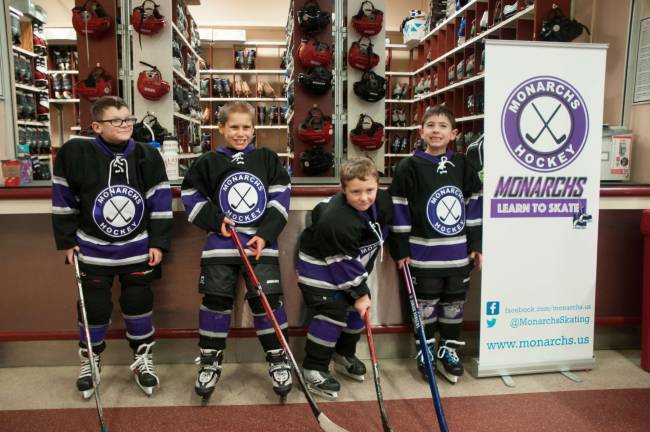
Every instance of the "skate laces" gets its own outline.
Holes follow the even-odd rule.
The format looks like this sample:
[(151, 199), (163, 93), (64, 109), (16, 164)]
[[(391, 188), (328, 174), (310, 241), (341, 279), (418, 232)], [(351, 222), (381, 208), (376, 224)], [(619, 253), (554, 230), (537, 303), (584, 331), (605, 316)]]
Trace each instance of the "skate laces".
[[(138, 370), (136, 371), (140, 374), (148, 374), (156, 376), (155, 370), (154, 368), (152, 354), (151, 350), (155, 342), (151, 342), (150, 344), (144, 344), (140, 345), (134, 355), (135, 361), (129, 366), (132, 371)], [(142, 352), (141, 349), (144, 346), (145, 348)]]
[[(437, 354), (439, 358), (446, 358), (454, 364), (457, 364), (460, 360), (456, 352), (456, 347), (464, 346), (466, 342), (462, 342), (453, 340), (448, 340), (439, 347)], [(452, 346), (448, 346), (447, 343), (452, 343)]]
[[(434, 358), (434, 354), (433, 350), (434, 350), (435, 339), (432, 339), (428, 340), (426, 345), (432, 362)], [(418, 349), (418, 351), (415, 357), (419, 363), (424, 363), (424, 360), (423, 355), (424, 351), (422, 349)]]
[(211, 350), (201, 349), (201, 355), (197, 357), (194, 361), (196, 365), (201, 365), (200, 374), (210, 373), (210, 374), (219, 372), (222, 368), (219, 358), (220, 350)]
[[(81, 365), (80, 369), (79, 378), (87, 377), (92, 376), (92, 372), (91, 363), (89, 358), (83, 354), (85, 350), (81, 349), (79, 351), (79, 356), (81, 360)], [(94, 354), (94, 358), (96, 366), (99, 369), (100, 358), (98, 354)]]

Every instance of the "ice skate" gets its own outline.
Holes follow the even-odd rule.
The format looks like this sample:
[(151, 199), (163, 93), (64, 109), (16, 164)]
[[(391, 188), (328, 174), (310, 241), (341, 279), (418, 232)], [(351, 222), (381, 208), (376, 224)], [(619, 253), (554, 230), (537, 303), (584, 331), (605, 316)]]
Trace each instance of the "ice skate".
[(366, 368), (363, 362), (354, 355), (350, 356), (345, 356), (335, 353), (333, 356), (334, 367), (336, 371), (357, 381), (363, 382), (365, 379)]
[[(418, 349), (418, 353), (416, 356), (418, 368), (424, 380), (428, 380), (427, 375), (427, 369), (423, 355), (423, 351), (420, 349)], [(435, 373), (436, 367), (436, 358), (434, 354), (435, 352), (435, 338), (427, 340), (427, 347), (429, 354), (429, 359), (430, 357), (432, 367)]]
[(134, 372), (134, 378), (136, 383), (147, 396), (151, 396), (155, 387), (159, 387), (160, 383), (155, 371), (152, 356), (152, 348), (155, 342), (148, 344), (141, 344), (134, 353), (134, 362), (130, 365), (130, 369)]
[(269, 374), (271, 377), (273, 384), (273, 391), (282, 398), (285, 398), (287, 394), (291, 391), (292, 384), (291, 367), (284, 349), (267, 350), (266, 357), (267, 361), (269, 364)]
[(201, 349), (200, 356), (195, 359), (195, 363), (200, 365), (195, 386), (195, 390), (196, 394), (202, 397), (204, 402), (210, 398), (220, 377), (222, 371), (223, 355), (223, 350), (207, 349)]
[[(84, 348), (80, 348), (78, 353), (81, 361), (80, 373), (76, 382), (77, 389), (81, 392), (83, 398), (88, 399), (92, 397), (95, 391), (92, 379), (92, 372), (90, 360), (88, 357), (88, 350)], [(100, 355), (95, 353), (94, 357), (97, 373), (97, 385), (100, 381)]]
[(307, 387), (311, 393), (330, 400), (336, 400), (338, 397), (338, 393), (340, 390), (340, 384), (330, 373), (316, 370), (303, 369), (303, 375), (307, 385)]
[(441, 343), (436, 354), (438, 366), (437, 371), (453, 384), (457, 383), (460, 377), (464, 372), (464, 368), (461, 361), (456, 352), (456, 349), (465, 345), (465, 342), (450, 340), (441, 340)]

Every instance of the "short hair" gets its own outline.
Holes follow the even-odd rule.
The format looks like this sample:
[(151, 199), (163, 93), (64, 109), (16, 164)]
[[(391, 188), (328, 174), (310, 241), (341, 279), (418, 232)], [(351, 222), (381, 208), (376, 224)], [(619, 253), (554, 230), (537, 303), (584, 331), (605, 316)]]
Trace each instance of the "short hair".
[(364, 181), (371, 177), (378, 181), (379, 179), (379, 173), (372, 159), (365, 157), (355, 157), (347, 160), (341, 167), (340, 178), (341, 185), (345, 186), (347, 182), (356, 179)]
[(437, 105), (435, 106), (431, 106), (426, 109), (423, 116), (422, 121), (422, 127), (430, 117), (435, 116), (442, 116), (446, 117), (449, 121), (452, 129), (456, 129), (456, 120), (453, 114), (449, 109), (442, 105)]
[(129, 108), (125, 101), (121, 97), (115, 96), (103, 96), (98, 99), (92, 104), (91, 109), (91, 114), (93, 121), (98, 121), (103, 120), (103, 115), (105, 110), (111, 107), (114, 107), (119, 110), (124, 107)]
[(255, 117), (255, 109), (250, 103), (242, 101), (235, 101), (226, 103), (219, 111), (218, 118), (218, 123), (225, 125), (229, 117), (233, 113), (243, 113), (247, 114), (251, 117), (251, 121), (254, 125)]

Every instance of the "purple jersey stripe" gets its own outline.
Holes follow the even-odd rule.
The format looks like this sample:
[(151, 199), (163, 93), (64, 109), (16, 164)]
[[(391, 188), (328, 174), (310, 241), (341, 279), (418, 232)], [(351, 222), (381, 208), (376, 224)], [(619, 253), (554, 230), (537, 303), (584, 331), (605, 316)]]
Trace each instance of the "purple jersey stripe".
[(139, 240), (118, 245), (108, 244), (99, 244), (84, 240), (77, 236), (77, 241), (80, 248), (80, 251), (83, 256), (113, 260), (123, 260), (133, 257), (140, 256), (144, 254), (148, 254), (149, 246), (149, 238), (146, 237)]
[(361, 317), (358, 312), (354, 311), (349, 313), (346, 323), (347, 323), (347, 327), (346, 328), (350, 330), (359, 330), (364, 328), (365, 324), (364, 320)]
[(468, 254), (467, 245), (464, 241), (463, 243), (446, 245), (437, 245), (427, 246), (411, 243), (410, 242), (411, 258), (418, 261), (446, 261), (457, 260), (467, 258)]
[(189, 216), (192, 212), (195, 206), (200, 203), (207, 202), (207, 198), (198, 191), (191, 194), (182, 194), (182, 201), (184, 205), (186, 213)]
[(355, 259), (350, 260), (346, 259), (341, 261), (335, 262), (329, 265), (329, 269), (335, 284), (341, 286), (341, 285), (354, 283), (355, 286), (361, 282), (360, 276), (362, 276), (367, 272), (361, 262)]
[(202, 307), (199, 312), (199, 329), (208, 331), (214, 333), (228, 333), (231, 323), (231, 311), (216, 311), (208, 310)]
[(342, 330), (342, 327), (336, 325), (330, 322), (318, 319), (313, 319), (310, 324), (308, 328), (308, 333), (318, 339), (328, 342), (332, 343), (336, 343), (339, 337)]
[(55, 207), (68, 207), (73, 209), (78, 208), (78, 203), (74, 194), (69, 188), (61, 184), (53, 183), (52, 186), (52, 205)]
[(148, 209), (152, 212), (168, 211), (172, 211), (172, 196), (171, 189), (159, 189), (150, 197), (146, 201)]
[(299, 258), (296, 265), (296, 269), (299, 275), (312, 279), (325, 282), (333, 285), (337, 285), (336, 284), (330, 273), (329, 268), (325, 265), (320, 265), (307, 262)]
[[(109, 327), (109, 323), (104, 325), (89, 325), (90, 340), (92, 345), (97, 345), (103, 342), (105, 338), (107, 331)], [(78, 325), (80, 333), (80, 341), (85, 344), (86, 340), (85, 332), (82, 323), (78, 322)]]
[(153, 331), (153, 326), (152, 313), (149, 313), (142, 316), (132, 317), (123, 314), (127, 332), (129, 336), (137, 338), (139, 336), (146, 336), (150, 335)]
[(466, 207), (466, 219), (480, 219), (482, 216), (482, 211), (483, 201), (482, 196), (481, 198), (469, 200), (469, 201)]
[(411, 225), (411, 220), (410, 211), (408, 206), (399, 204), (401, 205), (393, 205), (393, 226), (406, 225)]
[(288, 187), (285, 191), (277, 193), (270, 193), (269, 196), (269, 201), (274, 200), (281, 204), (284, 208), (288, 210), (289, 209), (290, 199), (290, 190)]

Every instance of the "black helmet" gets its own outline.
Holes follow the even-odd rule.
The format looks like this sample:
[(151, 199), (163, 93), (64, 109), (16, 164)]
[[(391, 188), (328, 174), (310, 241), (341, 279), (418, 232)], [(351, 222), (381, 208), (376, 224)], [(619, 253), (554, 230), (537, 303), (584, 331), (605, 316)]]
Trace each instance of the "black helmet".
[(304, 86), (309, 92), (320, 95), (320, 94), (324, 94), (331, 89), (332, 83), (332, 73), (327, 69), (319, 66), (311, 69), (308, 73), (300, 73), (298, 76), (298, 80), (302, 86)]
[(365, 71), (360, 81), (354, 83), (353, 88), (356, 95), (365, 100), (371, 102), (376, 102), (385, 97), (386, 89), (386, 79), (371, 71)]

